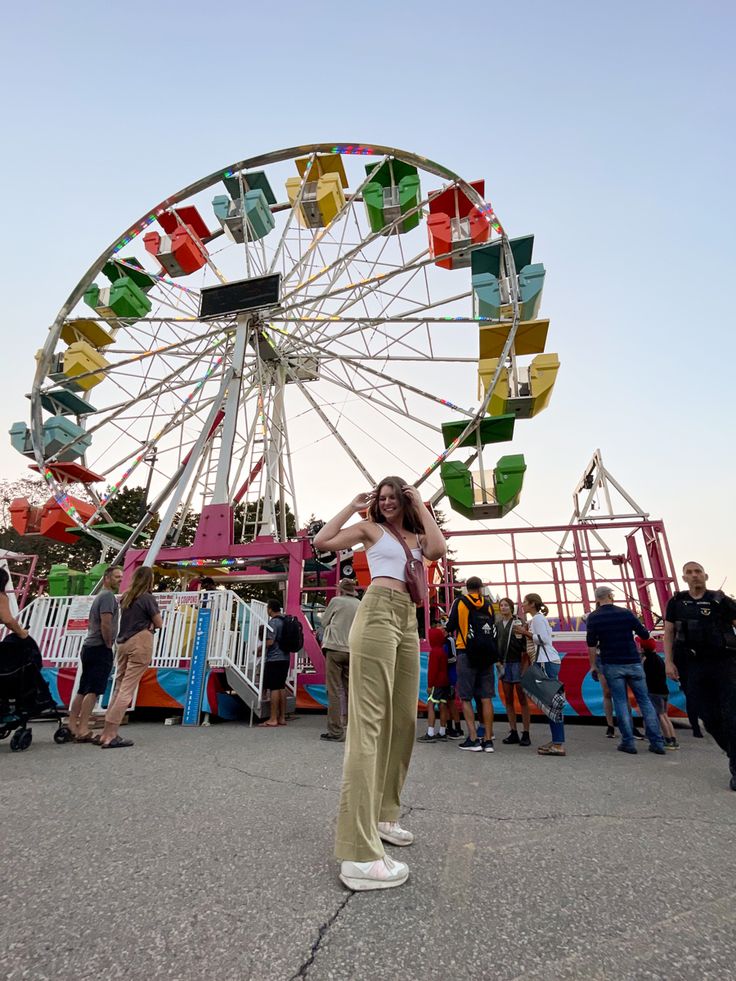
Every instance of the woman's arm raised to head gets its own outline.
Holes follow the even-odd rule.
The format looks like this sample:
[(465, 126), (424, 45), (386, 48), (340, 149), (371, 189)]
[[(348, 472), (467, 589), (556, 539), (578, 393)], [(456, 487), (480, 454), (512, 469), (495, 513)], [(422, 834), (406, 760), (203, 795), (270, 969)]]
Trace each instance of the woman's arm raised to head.
[(407, 497), (414, 505), (421, 519), (424, 529), (423, 535), (421, 537), (423, 555), (431, 561), (439, 560), (445, 556), (447, 548), (446, 540), (430, 511), (426, 507), (417, 488), (409, 484), (404, 491)]
[(370, 505), (371, 495), (364, 493), (356, 496), (350, 504), (345, 507), (322, 527), (314, 539), (314, 546), (322, 550), (335, 551), (352, 548), (359, 544), (368, 545), (372, 543), (373, 539), (368, 533), (368, 529), (373, 527), (372, 522), (364, 521), (346, 528), (342, 526), (355, 514), (366, 509)]

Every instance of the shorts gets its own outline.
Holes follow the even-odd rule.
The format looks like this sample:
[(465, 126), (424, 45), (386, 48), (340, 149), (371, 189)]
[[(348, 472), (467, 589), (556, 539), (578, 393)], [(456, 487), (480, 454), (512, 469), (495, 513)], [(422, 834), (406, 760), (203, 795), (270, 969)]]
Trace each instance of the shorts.
[(290, 660), (278, 660), (276, 661), (267, 661), (265, 665), (263, 679), (263, 688), (271, 691), (285, 689), (290, 666)]
[(105, 693), (113, 665), (113, 651), (105, 645), (83, 646), (81, 656), (82, 673), (78, 690), (78, 694), (83, 695), (90, 694), (101, 695)]
[(649, 697), (652, 704), (657, 715), (667, 714), (668, 696), (649, 693)]
[(521, 679), (521, 662), (507, 662), (502, 671), (501, 678), (505, 683), (514, 684), (519, 684)]
[(457, 689), (460, 700), (469, 701), (473, 699), (492, 699), (495, 693), (494, 678), (494, 665), (477, 669), (471, 666), (466, 653), (458, 651), (457, 662)]
[(435, 705), (442, 703), (451, 703), (454, 699), (454, 690), (452, 686), (444, 686), (440, 687), (435, 687), (428, 689), (428, 701)]

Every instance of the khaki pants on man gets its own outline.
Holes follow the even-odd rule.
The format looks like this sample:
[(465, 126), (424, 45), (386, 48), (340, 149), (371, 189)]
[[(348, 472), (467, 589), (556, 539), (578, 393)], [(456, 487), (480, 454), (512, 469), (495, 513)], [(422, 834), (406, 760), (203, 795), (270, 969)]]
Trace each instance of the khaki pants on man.
[(349, 652), (325, 649), (326, 671), (326, 682), (328, 698), (327, 727), (327, 733), (337, 739), (345, 739), (345, 729), (342, 718), (342, 709), (343, 703), (342, 694), (343, 690), (347, 701), (349, 689)]

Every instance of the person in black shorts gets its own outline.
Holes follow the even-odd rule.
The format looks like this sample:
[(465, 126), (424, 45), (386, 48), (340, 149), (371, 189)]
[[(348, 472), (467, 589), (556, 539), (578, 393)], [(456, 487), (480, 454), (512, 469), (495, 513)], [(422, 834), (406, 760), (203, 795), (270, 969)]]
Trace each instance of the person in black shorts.
[[(526, 640), (514, 632), (513, 627), (521, 623), (515, 616), (515, 606), (511, 598), (505, 597), (499, 601), (499, 614), (497, 618), (499, 661), (499, 681), (502, 686), (510, 730), (508, 736), (501, 741), (506, 745), (530, 746), (530, 711), (529, 704), (520, 683), (522, 673), (529, 665), (529, 659), (526, 653)], [(517, 696), (522, 717), (522, 737), (518, 736), (515, 702)]]
[[(480, 577), (472, 576), (466, 582), (467, 594), (456, 599), (451, 610), (446, 627), (448, 633), (454, 633), (457, 650), (457, 692), (463, 704), (463, 711), (469, 735), (457, 748), (468, 751), (494, 753), (493, 725), (494, 721), (492, 700), (495, 693), (494, 680), (495, 676), (494, 665), (498, 655), (497, 643), (497, 631), (490, 603), (482, 591), (483, 585)], [(468, 637), (471, 611), (475, 614), (482, 614), (487, 618), (492, 629), (489, 645), (493, 652), (482, 664), (472, 663), (466, 649)], [(478, 738), (473, 707), (473, 699), (482, 716), (484, 728), (484, 737), (482, 741)]]
[(683, 568), (683, 578), (689, 589), (677, 593), (668, 602), (665, 615), (664, 651), (667, 676), (676, 681), (683, 680), (676, 661), (676, 651), (687, 660), (686, 698), (695, 705), (707, 731), (728, 755), (731, 775), (730, 788), (736, 792), (736, 633), (736, 601), (720, 591), (711, 591), (706, 588), (708, 577), (702, 565), (696, 562), (687, 562)]
[(264, 722), (260, 723), (260, 727), (286, 726), (286, 683), (290, 666), (290, 655), (281, 649), (280, 642), (283, 630), (282, 607), (280, 601), (274, 598), (268, 601), (269, 623), (267, 629), (266, 652), (263, 679), (263, 690), (270, 690), (270, 718)]
[(93, 741), (89, 725), (90, 718), (98, 697), (105, 692), (113, 664), (113, 645), (117, 636), (120, 616), (117, 595), (123, 575), (121, 567), (109, 567), (104, 574), (101, 592), (95, 598), (90, 609), (88, 631), (81, 651), (81, 663), (82, 671), (78, 689), (69, 709), (69, 726), (77, 743), (87, 743)]

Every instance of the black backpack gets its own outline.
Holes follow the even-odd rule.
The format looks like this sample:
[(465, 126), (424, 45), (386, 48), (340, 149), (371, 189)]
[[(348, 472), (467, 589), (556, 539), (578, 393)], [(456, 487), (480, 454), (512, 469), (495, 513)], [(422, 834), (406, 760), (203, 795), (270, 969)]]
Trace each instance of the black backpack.
[(465, 639), (465, 650), (470, 664), (474, 669), (488, 668), (498, 659), (497, 630), (494, 614), (489, 602), (485, 599), (481, 607), (477, 607), (465, 597), (460, 597), (468, 611), (468, 627)]
[(279, 644), (280, 648), (286, 653), (296, 653), (302, 649), (304, 645), (303, 629), (301, 623), (296, 616), (286, 615), (281, 615), (282, 625), (282, 629)]

